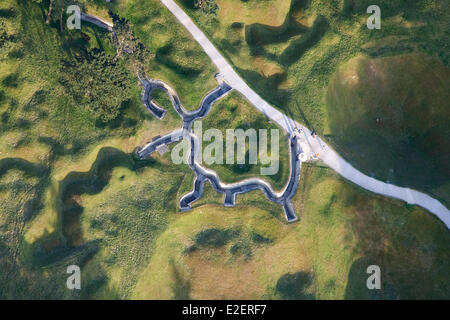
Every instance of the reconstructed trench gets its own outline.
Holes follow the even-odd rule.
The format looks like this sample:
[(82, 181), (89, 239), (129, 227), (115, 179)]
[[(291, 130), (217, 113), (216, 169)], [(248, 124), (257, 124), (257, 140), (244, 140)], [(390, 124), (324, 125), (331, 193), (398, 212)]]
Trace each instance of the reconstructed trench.
[(180, 116), (182, 120), (181, 128), (161, 137), (155, 139), (143, 147), (136, 150), (136, 157), (142, 160), (146, 158), (160, 146), (167, 145), (185, 139), (189, 145), (189, 151), (186, 160), (195, 175), (192, 191), (184, 195), (180, 200), (179, 206), (182, 212), (191, 209), (191, 204), (201, 198), (205, 182), (208, 181), (216, 192), (224, 194), (224, 205), (228, 207), (234, 207), (236, 195), (260, 189), (268, 200), (280, 204), (283, 208), (287, 222), (298, 220), (291, 201), (297, 189), (300, 175), (301, 163), (299, 159), (300, 148), (297, 135), (292, 135), (289, 140), (290, 164), (290, 173), (289, 180), (281, 192), (275, 192), (269, 183), (259, 178), (250, 178), (236, 183), (228, 184), (222, 183), (215, 171), (204, 168), (197, 160), (200, 151), (198, 138), (192, 131), (193, 122), (206, 116), (215, 102), (229, 93), (233, 89), (223, 79), (220, 75), (216, 75), (218, 86), (204, 97), (199, 108), (193, 111), (187, 111), (183, 106), (176, 92), (170, 86), (159, 80), (148, 79), (142, 78), (141, 82), (144, 87), (142, 101), (147, 110), (159, 119), (163, 118), (166, 111), (153, 100), (152, 95), (153, 90), (161, 90), (167, 93), (175, 110)]

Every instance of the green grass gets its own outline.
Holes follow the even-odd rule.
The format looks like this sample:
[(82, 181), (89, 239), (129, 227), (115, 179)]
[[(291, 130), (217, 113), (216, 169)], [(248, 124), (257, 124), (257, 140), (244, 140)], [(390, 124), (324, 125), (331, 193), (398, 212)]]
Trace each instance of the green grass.
[[(164, 230), (170, 217), (167, 215), (174, 210), (175, 204), (172, 194), (180, 178), (179, 174), (175, 173), (169, 174), (163, 171), (147, 168), (135, 172), (124, 168), (118, 168), (113, 171), (110, 183), (99, 195), (85, 195), (81, 197), (84, 208), (80, 223), (81, 229), (84, 235), (85, 241), (93, 241), (100, 238), (102, 244), (101, 251), (88, 262), (85, 268), (87, 276), (86, 281), (88, 288), (84, 293), (86, 297), (95, 298), (128, 298), (136, 282), (140, 271), (151, 254), (154, 242), (160, 232)], [(97, 283), (98, 278), (103, 279), (101, 283)]]

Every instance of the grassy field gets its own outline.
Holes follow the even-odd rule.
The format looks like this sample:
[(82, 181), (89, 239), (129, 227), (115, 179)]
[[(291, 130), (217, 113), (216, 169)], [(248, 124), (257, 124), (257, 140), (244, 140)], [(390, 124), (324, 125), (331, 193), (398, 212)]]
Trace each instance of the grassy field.
[[(133, 298), (150, 299), (189, 298), (194, 299), (369, 299), (447, 298), (449, 293), (447, 268), (450, 262), (447, 256), (450, 235), (443, 224), (423, 210), (369, 194), (337, 177), (330, 169), (314, 166), (305, 166), (302, 170), (301, 185), (294, 199), (295, 206), (300, 215), (300, 222), (288, 225), (264, 210), (253, 208), (239, 202), (236, 208), (228, 209), (212, 204), (200, 206), (171, 222), (155, 243), (154, 252), (142, 273), (133, 294)], [(378, 264), (382, 271), (383, 286), (381, 291), (375, 292), (368, 290), (365, 285), (367, 277), (365, 270), (370, 264)]]
[[(381, 180), (393, 182), (429, 193), (448, 205), (448, 168), (442, 161), (448, 164), (448, 133), (441, 123), (448, 117), (444, 107), (449, 79), (449, 26), (450, 10), (444, 1), (417, 1), (407, 5), (402, 1), (378, 1), (382, 14), (382, 29), (370, 31), (366, 26), (366, 8), (373, 3), (365, 0), (306, 1), (302, 0), (266, 1), (216, 1), (219, 8), (217, 14), (208, 14), (192, 6), (190, 1), (178, 1), (254, 90), (277, 108), (321, 134), (349, 161), (360, 170)], [(386, 69), (390, 74), (391, 80), (404, 87), (401, 91), (389, 89), (389, 82), (381, 86), (359, 87), (358, 96), (342, 92), (341, 102), (329, 97), (336, 88), (335, 79), (357, 57), (364, 57), (368, 64), (390, 64)], [(384, 117), (398, 117), (387, 121), (402, 122), (401, 126), (384, 126), (382, 136), (365, 126), (376, 126), (375, 122), (367, 123), (368, 118), (376, 110), (385, 112)], [(347, 118), (353, 118), (352, 126), (344, 131), (336, 127), (343, 127)], [(421, 115), (414, 120), (408, 120), (405, 110), (414, 117)], [(424, 95), (434, 97), (432, 101), (424, 100)], [(251, 20), (248, 16), (253, 9), (256, 13)], [(411, 94), (411, 99), (405, 100), (405, 94)], [(432, 65), (432, 73), (425, 68)], [(365, 118), (357, 118), (359, 113)], [(409, 160), (405, 166), (405, 156)], [(365, 78), (367, 84), (372, 80)]]

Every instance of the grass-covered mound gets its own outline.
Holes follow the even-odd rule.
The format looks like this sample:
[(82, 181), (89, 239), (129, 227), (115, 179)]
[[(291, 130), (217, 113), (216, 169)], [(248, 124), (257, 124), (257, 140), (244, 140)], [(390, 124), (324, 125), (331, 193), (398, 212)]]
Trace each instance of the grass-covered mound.
[(450, 68), (446, 67), (436, 60), (423, 55), (410, 54), (398, 56), (373, 59), (362, 56), (352, 59), (337, 72), (330, 83), (327, 94), (327, 105), (330, 121), (330, 134), (329, 139), (344, 156), (357, 167), (381, 180), (426, 191), (450, 204), (450, 164), (449, 160), (450, 140), (450, 130), (448, 122), (450, 111), (447, 104), (450, 98)]

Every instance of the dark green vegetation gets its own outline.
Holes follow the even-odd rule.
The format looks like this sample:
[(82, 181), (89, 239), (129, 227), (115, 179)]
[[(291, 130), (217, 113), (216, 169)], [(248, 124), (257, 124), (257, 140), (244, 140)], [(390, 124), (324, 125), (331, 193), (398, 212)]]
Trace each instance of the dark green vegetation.
[(111, 11), (107, 13), (111, 16), (113, 25), (113, 42), (116, 48), (116, 54), (113, 61), (116, 61), (122, 54), (128, 61), (131, 65), (134, 73), (144, 77), (148, 62), (152, 56), (143, 43), (136, 37), (128, 20), (119, 16)]
[[(265, 99), (288, 115), (317, 131), (349, 161), (363, 172), (381, 180), (415, 188), (437, 197), (449, 205), (449, 162), (448, 105), (450, 53), (450, 8), (445, 0), (408, 2), (401, 0), (384, 0), (376, 3), (381, 9), (382, 26), (380, 30), (370, 30), (366, 27), (367, 7), (375, 3), (366, 0), (286, 0), (290, 5), (283, 22), (275, 26), (271, 9), (282, 7), (279, 2), (268, 2), (266, 13), (259, 13), (261, 3), (252, 0), (242, 3), (231, 1), (218, 1), (219, 10), (212, 18), (186, 2), (180, 1), (186, 10), (250, 85)], [(336, 78), (342, 78), (339, 68), (356, 56), (366, 57), (364, 64), (358, 72), (359, 82), (356, 93), (349, 83), (337, 85)], [(259, 20), (249, 23), (233, 18), (238, 7), (258, 14)], [(367, 67), (382, 64), (388, 79), (370, 73)], [(245, 15), (235, 15), (245, 20)], [(379, 117), (383, 122), (376, 122)]]
[(84, 57), (66, 65), (64, 70), (62, 82), (67, 89), (69, 93), (73, 95), (75, 102), (87, 106), (94, 117), (106, 122), (113, 120), (119, 115), (121, 104), (128, 99), (131, 91), (132, 82), (128, 72), (121, 65), (114, 61), (115, 57), (105, 54), (104, 51), (92, 50)]

